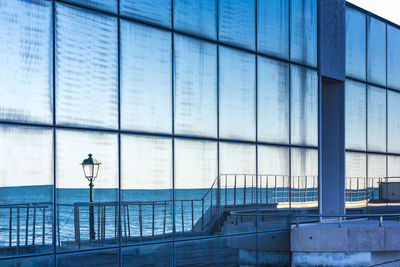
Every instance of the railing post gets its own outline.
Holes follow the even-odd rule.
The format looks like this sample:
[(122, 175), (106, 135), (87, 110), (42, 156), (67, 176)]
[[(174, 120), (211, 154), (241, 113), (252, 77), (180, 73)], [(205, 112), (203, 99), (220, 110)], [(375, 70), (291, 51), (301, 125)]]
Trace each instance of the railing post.
[(275, 174), (275, 186), (274, 195), (275, 203), (277, 203), (277, 177)]
[(225, 206), (227, 206), (227, 176), (225, 176)]
[(307, 202), (308, 199), (307, 194), (307, 190), (308, 182), (307, 184), (308, 176), (305, 176), (305, 189), (304, 198), (304, 202)]
[(282, 202), (285, 202), (285, 187), (284, 180), (285, 180), (283, 175), (282, 177)]
[(29, 207), (27, 207), (26, 210), (26, 216), (25, 231), (25, 246), (29, 245), (28, 244), (28, 240), (29, 226)]
[(124, 232), (125, 242), (127, 242), (127, 237), (128, 239), (127, 235), (126, 220), (126, 207), (129, 205), (127, 204), (126, 204), (122, 206), (123, 208), (123, 216)]
[(254, 177), (255, 176), (251, 175), (252, 184), (251, 195), (251, 204), (255, 203), (253, 202), (254, 196)]
[[(60, 225), (59, 210), (59, 205), (56, 206), (57, 218), (57, 232), (58, 246), (61, 247), (60, 229)], [(35, 216), (36, 211), (35, 213), (36, 208), (34, 208), (34, 218)], [(34, 225), (33, 227), (35, 227)], [(35, 222), (35, 219), (34, 220)], [(34, 224), (35, 226), (35, 223)]]
[(268, 189), (268, 177), (269, 177), (267, 174), (266, 179), (266, 187), (265, 185), (266, 189), (266, 197), (265, 195), (266, 199), (266, 204), (268, 204), (268, 192), (269, 194)]
[(349, 186), (350, 198), (350, 202), (352, 202), (352, 180), (350, 176), (349, 180), (350, 180)]
[(12, 244), (12, 207), (10, 207), (10, 210), (9, 215), (10, 213), (9, 217), (10, 215), (9, 220), (9, 245), (11, 248)]
[(17, 247), (19, 247), (20, 243), (20, 209), (18, 206), (17, 211)]
[(44, 247), (45, 243), (45, 217), (46, 209), (47, 208), (43, 207), (43, 212), (42, 214), (43, 218), (42, 233), (42, 244)]
[(315, 199), (315, 176), (311, 176), (313, 177), (313, 186), (312, 197), (312, 201), (316, 200)]
[(155, 204), (156, 203), (152, 202), (152, 236), (154, 236), (155, 228)]
[(359, 177), (355, 178), (357, 179), (357, 188), (356, 197), (356, 201), (359, 201)]
[(201, 220), (202, 228), (202, 232), (204, 229), (204, 198), (202, 198), (202, 213)]
[(246, 182), (247, 178), (246, 180), (246, 175), (244, 175), (244, 192), (243, 190), (244, 194), (243, 201), (243, 205), (246, 205)]
[(236, 208), (236, 192), (237, 184), (236, 186), (237, 180), (236, 182), (237, 178), (236, 173), (234, 176), (234, 205)]
[(101, 225), (100, 218), (101, 218), (100, 213), (100, 207), (98, 204), (97, 209), (97, 237), (99, 241), (100, 239), (100, 223)]
[(300, 204), (301, 200), (300, 185), (300, 181), (301, 177), (299, 175), (298, 177), (298, 201)]
[(105, 240), (106, 234), (106, 205), (104, 205), (103, 208), (103, 223), (102, 227), (103, 225), (102, 232), (102, 245), (104, 240)]
[[(181, 218), (182, 228), (182, 232), (184, 232), (184, 208), (183, 201), (181, 201), (181, 214), (182, 214)], [(211, 205), (211, 210), (212, 208), (212, 204)], [(211, 202), (212, 203), (212, 199)]]
[(140, 241), (144, 240), (143, 239), (143, 233), (142, 218), (142, 206), (140, 202), (139, 204), (139, 220), (140, 236)]
[[(36, 204), (34, 205), (33, 214), (33, 221), (32, 238), (32, 245), (36, 244), (35, 243), (36, 229)], [(58, 233), (59, 237), (58, 238), (60, 243), (60, 234), (58, 229)], [(59, 221), (58, 223), (58, 228), (59, 226)]]
[(191, 202), (191, 209), (192, 215), (191, 213), (192, 225), (192, 232), (194, 232), (194, 204), (192, 199)]
[(165, 238), (166, 226), (166, 216), (167, 208), (166, 210), (167, 203), (168, 202), (164, 201), (164, 213), (163, 228), (163, 238)]
[(116, 240), (117, 236), (117, 220), (118, 208), (117, 203), (114, 207), (114, 237)]
[[(129, 207), (127, 204), (126, 208), (127, 214), (126, 212), (127, 217), (127, 221), (128, 235), (129, 239), (131, 237), (130, 228), (130, 218), (129, 211)], [(141, 212), (141, 207), (140, 205), (142, 204), (139, 204), (140, 210)]]

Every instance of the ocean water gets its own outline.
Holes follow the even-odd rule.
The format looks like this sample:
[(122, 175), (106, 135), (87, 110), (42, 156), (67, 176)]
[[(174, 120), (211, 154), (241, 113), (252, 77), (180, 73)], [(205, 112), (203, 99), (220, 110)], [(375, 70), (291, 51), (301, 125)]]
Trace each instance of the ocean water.
[[(121, 190), (121, 201), (125, 204), (121, 206), (121, 229), (123, 238), (127, 235), (132, 237), (137, 236), (161, 235), (172, 232), (173, 214), (175, 214), (175, 228), (177, 232), (192, 231), (192, 225), (201, 222), (201, 217), (213, 204), (214, 208), (217, 203), (217, 189), (210, 190), (206, 189), (175, 189), (175, 211), (172, 205), (172, 190)], [(11, 238), (11, 244), (16, 245), (19, 239), (20, 245), (36, 243), (34, 244), (51, 244), (53, 233), (53, 186), (25, 186), (23, 187), (6, 187), (0, 188), (0, 246), (8, 246)], [(57, 207), (55, 216), (57, 244), (67, 241), (75, 241), (75, 223), (74, 203), (89, 202), (89, 189), (58, 189), (56, 193)], [(273, 188), (258, 190), (256, 195), (256, 188), (249, 187), (245, 188), (238, 188), (235, 195), (233, 188), (221, 189), (220, 194), (220, 205), (233, 205), (236, 201), (236, 205), (255, 203), (257, 194), (259, 203), (275, 203), (275, 197), (277, 202), (289, 202), (289, 188), (278, 188), (276, 195)], [(118, 189), (94, 189), (94, 196), (95, 204), (102, 203), (105, 208), (104, 216), (98, 206), (94, 206), (94, 219), (96, 238), (99, 231), (99, 218), (105, 218), (105, 238), (114, 238), (117, 232), (116, 228), (118, 216), (118, 209), (116, 205), (118, 201)], [(89, 206), (79, 206), (79, 217), (80, 239), (89, 239)], [(292, 201), (311, 201), (313, 193), (309, 188), (306, 195), (303, 189), (297, 190), (291, 189)], [(30, 204), (29, 209), (17, 204)], [(34, 209), (34, 204), (41, 205)], [(351, 192), (354, 197), (356, 192)], [(374, 196), (378, 196), (377, 191)]]

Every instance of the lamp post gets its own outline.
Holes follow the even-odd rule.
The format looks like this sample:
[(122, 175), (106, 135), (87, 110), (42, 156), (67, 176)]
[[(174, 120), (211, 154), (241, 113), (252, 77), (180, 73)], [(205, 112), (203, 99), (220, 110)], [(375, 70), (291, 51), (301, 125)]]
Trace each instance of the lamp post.
[[(84, 174), (86, 178), (89, 182), (90, 194), (90, 202), (94, 201), (93, 193), (93, 189), (94, 185), (93, 182), (97, 177), (99, 169), (101, 163), (97, 160), (93, 158), (92, 159), (92, 154), (88, 154), (88, 158), (83, 160), (82, 165)], [(94, 240), (95, 238), (94, 225), (94, 209), (93, 205), (89, 205), (89, 222), (90, 240)]]

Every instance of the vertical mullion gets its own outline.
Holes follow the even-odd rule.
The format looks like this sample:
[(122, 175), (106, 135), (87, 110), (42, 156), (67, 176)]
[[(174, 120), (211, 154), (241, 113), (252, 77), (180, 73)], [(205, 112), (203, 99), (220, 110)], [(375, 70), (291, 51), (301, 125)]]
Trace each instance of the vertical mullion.
[(174, 130), (175, 122), (175, 75), (174, 42), (174, 0), (171, 0), (171, 30), (172, 28), (171, 37), (171, 90), (172, 98), (171, 96), (172, 114), (172, 121), (171, 119), (172, 127), (172, 167), (172, 242), (173, 240), (172, 247), (172, 265), (175, 266), (175, 228), (176, 230), (175, 223), (175, 128)]
[[(292, 112), (291, 108), (292, 102), (292, 85), (291, 81), (292, 77), (291, 76), (292, 64), (289, 64), (289, 77), (288, 81), (289, 85), (289, 100), (288, 98), (289, 104), (288, 106), (289, 110), (289, 136), (288, 134), (289, 140), (288, 139), (289, 149), (289, 156), (288, 163), (289, 167), (288, 184), (288, 193), (289, 211), (289, 215), (290, 221), (292, 216), (291, 201), (292, 193), (291, 188), (292, 164), (291, 166), (292, 158), (292, 145), (291, 136), (292, 132), (291, 128), (292, 120)], [(288, 0), (288, 25), (289, 29), (288, 40), (288, 56), (290, 62), (291, 60), (291, 7), (291, 0)], [(282, 186), (284, 191), (284, 176), (283, 178), (283, 182)]]
[[(216, 61), (217, 67), (217, 79), (216, 83), (217, 89), (216, 95), (217, 93), (217, 177), (219, 185), (220, 185), (220, 141), (219, 142), (220, 136), (220, 107), (219, 109), (220, 101), (220, 94), (219, 90), (220, 86), (219, 83), (220, 79), (219, 74), (220, 76), (219, 61), (220, 63), (219, 52), (219, 47), (220, 49), (219, 40), (219, 0), (216, 0), (216, 15), (217, 31), (216, 35), (217, 45), (216, 49), (217, 49)], [(218, 229), (217, 244), (217, 263), (219, 267), (220, 265), (220, 234), (221, 224), (220, 219), (218, 219), (217, 224)], [(220, 214), (221, 210), (220, 209), (220, 205), (219, 205), (217, 205), (217, 213), (219, 218), (221, 217)], [(219, 204), (220, 204), (220, 186), (218, 188), (218, 198)]]
[(53, 265), (57, 267), (56, 254), (57, 250), (56, 245), (57, 244), (56, 239), (56, 230), (58, 227), (56, 224), (55, 215), (56, 217), (57, 202), (56, 187), (57, 189), (56, 178), (56, 131), (55, 127), (56, 123), (56, 80), (56, 76), (55, 72), (56, 64), (55, 66), (56, 61), (55, 56), (56, 56), (55, 47), (55, 26), (56, 15), (55, 0), (53, 0), (52, 3), (52, 61), (52, 80), (53, 89), (52, 87), (53, 97), (53, 154), (53, 213), (52, 217), (53, 229), (52, 239), (53, 249), (54, 254), (53, 259)]
[(117, 28), (118, 56), (118, 236), (118, 240), (119, 250), (118, 248), (119, 254), (119, 266), (122, 267), (122, 260), (121, 239), (122, 235), (121, 228), (121, 93), (120, 78), (121, 70), (120, 72), (121, 63), (120, 65), (121, 57), (121, 52), (120, 45), (121, 41), (120, 34), (121, 33), (120, 28), (120, 0), (117, 0), (117, 24), (118, 30)]
[(257, 6), (258, 0), (255, 0), (255, 53), (256, 51), (255, 58), (255, 137), (256, 143), (255, 148), (256, 158), (255, 164), (256, 172), (255, 170), (256, 177), (255, 175), (256, 183), (255, 198), (257, 199), (255, 200), (256, 206), (256, 214), (255, 219), (256, 229), (256, 266), (258, 266), (258, 19)]

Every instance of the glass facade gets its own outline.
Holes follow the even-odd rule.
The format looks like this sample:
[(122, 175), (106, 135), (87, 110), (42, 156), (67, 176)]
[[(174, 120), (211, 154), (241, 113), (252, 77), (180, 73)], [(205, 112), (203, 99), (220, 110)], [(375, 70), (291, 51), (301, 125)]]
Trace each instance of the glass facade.
[[(0, 33), (7, 38), (0, 39), (0, 145), (0, 266), (197, 266), (284, 265), (290, 263), (288, 238), (277, 248), (266, 245), (273, 232), (287, 233), (294, 214), (304, 212), (318, 213), (319, 135), (320, 97), (317, 42), (317, 0), (207, 0), (201, 1), (173, 0), (34, 0), (0, 0)], [(368, 199), (377, 199), (379, 182), (389, 176), (399, 176), (400, 148), (397, 141), (400, 136), (399, 103), (400, 29), (348, 6), (346, 12), (346, 197), (349, 204)]]
[(399, 181), (400, 172), (396, 165), (400, 151), (398, 142), (400, 134), (398, 109), (400, 102), (399, 81), (395, 74), (399, 72), (399, 44), (400, 28), (351, 6), (346, 6), (346, 72), (345, 95), (346, 124), (345, 128), (346, 140), (346, 205), (349, 211), (362, 207), (372, 208), (376, 206), (386, 205), (387, 199), (380, 189), (381, 184)]

